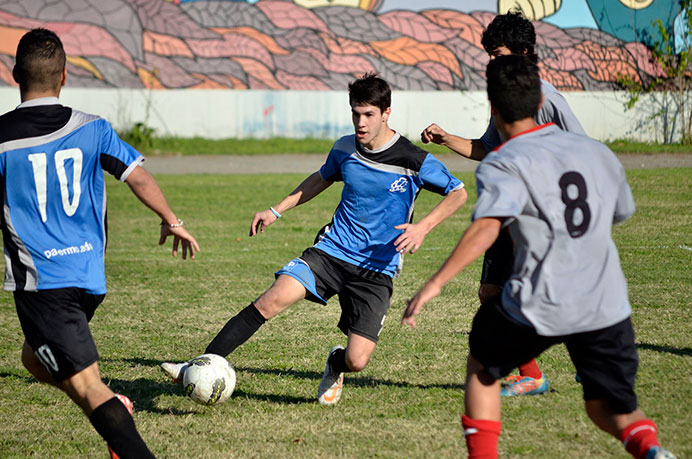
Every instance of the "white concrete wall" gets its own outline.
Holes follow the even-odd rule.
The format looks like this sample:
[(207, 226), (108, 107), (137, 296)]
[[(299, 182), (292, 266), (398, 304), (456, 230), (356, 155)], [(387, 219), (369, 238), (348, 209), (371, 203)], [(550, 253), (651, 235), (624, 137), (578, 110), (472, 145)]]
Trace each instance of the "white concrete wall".
[[(338, 91), (250, 91), (182, 90), (82, 89), (64, 88), (60, 100), (65, 104), (86, 112), (97, 114), (107, 119), (118, 129), (126, 129), (137, 122), (144, 122), (155, 129), (157, 134), (184, 137), (228, 138), (313, 137), (333, 139), (352, 131), (347, 93)], [(413, 138), (417, 138), (421, 130), (433, 122), (458, 135), (475, 138), (480, 136), (486, 128), (489, 111), (485, 92), (453, 92), (449, 91), (423, 92), (394, 91), (390, 126)], [(601, 141), (624, 138), (653, 141), (657, 140), (653, 128), (640, 121), (645, 115), (635, 110), (625, 112), (623, 103), (624, 94), (611, 92), (569, 92), (563, 94), (589, 135)], [(10, 111), (20, 102), (17, 88), (0, 87), (0, 112)]]

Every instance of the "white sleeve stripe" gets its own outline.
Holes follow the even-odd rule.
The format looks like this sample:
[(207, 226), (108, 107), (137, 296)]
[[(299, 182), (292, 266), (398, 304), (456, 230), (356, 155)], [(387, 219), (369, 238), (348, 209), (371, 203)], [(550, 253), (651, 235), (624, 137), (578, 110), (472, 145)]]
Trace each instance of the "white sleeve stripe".
[(460, 184), (451, 190), (449, 191), (451, 192), (456, 191), (461, 189), (465, 186), (463, 182), (460, 182)]
[(135, 168), (143, 163), (145, 159), (143, 156), (141, 156), (134, 161), (133, 161), (123, 173), (120, 178), (121, 183), (126, 181), (126, 180)]

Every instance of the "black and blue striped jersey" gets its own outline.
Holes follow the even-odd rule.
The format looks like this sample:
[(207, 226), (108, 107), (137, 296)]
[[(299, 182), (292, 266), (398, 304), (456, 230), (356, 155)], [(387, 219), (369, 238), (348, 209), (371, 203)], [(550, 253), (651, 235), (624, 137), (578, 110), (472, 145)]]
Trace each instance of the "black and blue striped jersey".
[(403, 231), (394, 229), (396, 225), (412, 222), (415, 199), (422, 188), (443, 195), (463, 187), (463, 183), (451, 174), (444, 165), (430, 154), (414, 145), (406, 138), (396, 133), (387, 144), (374, 151), (365, 149), (356, 140), (355, 134), (340, 138), (334, 145), (320, 171), (321, 177), (326, 181), (343, 181), (344, 185), (340, 201), (330, 225), (326, 227), (315, 246), (333, 256), (349, 263), (394, 277), (398, 272), (403, 259), (396, 249), (393, 242)]

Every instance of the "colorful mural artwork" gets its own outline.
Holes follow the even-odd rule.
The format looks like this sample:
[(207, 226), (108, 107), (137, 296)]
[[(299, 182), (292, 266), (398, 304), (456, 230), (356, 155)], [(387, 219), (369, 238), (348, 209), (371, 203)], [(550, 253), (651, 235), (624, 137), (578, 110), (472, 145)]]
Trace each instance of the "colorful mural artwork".
[[(0, 85), (14, 85), (11, 73), (17, 41), (28, 30), (42, 25), (59, 33), (68, 53), (68, 87), (151, 88), (190, 88), (300, 90), (344, 90), (348, 81), (365, 72), (378, 72), (398, 90), (484, 90), (484, 70), (488, 58), (480, 43), (482, 31), (497, 13), (518, 8), (535, 21), (542, 77), (563, 91), (610, 90), (621, 73), (640, 81), (656, 74), (648, 49), (639, 42), (644, 35), (652, 38), (650, 20), (657, 17), (671, 25), (677, 16), (675, 0), (570, 0), (571, 15), (561, 14), (568, 2), (560, 0), (429, 0), (263, 0), (257, 1), (209, 0), (34, 0), (12, 1), (0, 0)], [(574, 3), (579, 6), (580, 25), (575, 25)]]

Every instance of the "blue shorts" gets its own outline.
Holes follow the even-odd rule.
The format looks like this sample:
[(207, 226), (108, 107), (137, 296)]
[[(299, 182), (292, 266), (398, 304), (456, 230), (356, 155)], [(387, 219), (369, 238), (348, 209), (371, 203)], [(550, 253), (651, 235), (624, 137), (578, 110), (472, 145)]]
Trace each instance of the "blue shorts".
[(288, 275), (299, 281), (306, 289), (308, 293), (305, 299), (325, 305), (331, 296), (338, 295), (342, 312), (338, 327), (346, 336), (351, 332), (377, 343), (388, 309), (393, 289), (393, 282), (391, 276), (351, 264), (330, 255), (318, 249), (312, 247), (305, 250), (301, 256), (292, 260), (274, 275)]

